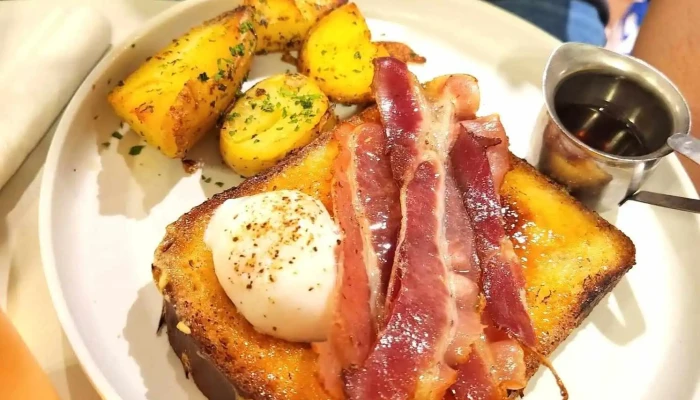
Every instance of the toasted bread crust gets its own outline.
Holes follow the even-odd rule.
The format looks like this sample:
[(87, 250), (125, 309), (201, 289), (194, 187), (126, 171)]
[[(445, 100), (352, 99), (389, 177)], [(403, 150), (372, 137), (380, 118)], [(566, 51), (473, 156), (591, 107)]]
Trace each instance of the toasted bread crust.
[[(219, 194), (195, 208), (167, 227), (166, 235), (156, 251), (152, 270), (155, 283), (163, 294), (170, 342), (204, 395), (211, 399), (226, 398), (236, 392), (253, 399), (330, 399), (316, 378), (316, 355), (308, 345), (291, 343), (257, 333), (232, 304), (217, 281), (210, 253), (203, 242), (203, 234), (215, 209), (227, 199), (278, 189), (297, 189), (318, 198), (331, 210), (330, 193), (331, 167), (337, 153), (337, 145), (331, 133), (326, 133), (264, 174), (251, 178), (238, 187)], [(634, 245), (624, 234), (573, 199), (562, 189), (541, 175), (525, 162), (513, 156), (513, 169), (507, 175), (500, 192), (506, 211), (506, 227), (523, 262), (529, 308), (538, 337), (538, 351), (548, 355), (576, 328), (603, 296), (609, 292), (634, 263)], [(357, 124), (364, 120), (378, 120), (376, 109), (369, 109), (346, 123)], [(528, 358), (528, 374), (533, 375), (538, 366), (536, 360)], [(205, 378), (217, 371), (227, 380)]]
[[(615, 227), (574, 199), (562, 188), (521, 159), (511, 155), (512, 170), (507, 174), (500, 191), (505, 210), (506, 229), (523, 264), (529, 310), (538, 338), (537, 350), (544, 355), (549, 355), (584, 320), (603, 297), (610, 292), (624, 275), (635, 264), (635, 249), (630, 239)], [(527, 356), (528, 376), (533, 376), (540, 365), (534, 356)]]

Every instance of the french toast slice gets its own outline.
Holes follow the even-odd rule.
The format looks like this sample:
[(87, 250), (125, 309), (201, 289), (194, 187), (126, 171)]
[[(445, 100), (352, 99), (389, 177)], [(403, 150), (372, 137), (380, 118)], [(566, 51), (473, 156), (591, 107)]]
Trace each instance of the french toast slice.
[[(267, 172), (213, 197), (195, 208), (167, 227), (166, 234), (156, 251), (152, 269), (154, 280), (164, 298), (164, 318), (170, 343), (182, 362), (186, 373), (192, 375), (196, 384), (208, 399), (233, 399), (237, 395), (253, 399), (330, 399), (316, 378), (316, 355), (308, 345), (283, 341), (256, 332), (236, 309), (219, 284), (215, 274), (211, 254), (204, 244), (203, 236), (209, 221), (216, 208), (227, 199), (280, 189), (297, 189), (319, 199), (332, 212), (330, 193), (331, 167), (339, 149), (331, 133), (326, 133)], [(577, 327), (604, 295), (610, 291), (635, 262), (635, 249), (630, 239), (596, 214), (585, 208), (562, 189), (539, 173), (525, 162), (512, 155), (512, 170), (507, 174), (500, 192), (505, 211), (506, 228), (523, 263), (529, 309), (538, 338), (538, 351), (548, 355)], [(343, 123), (356, 125), (364, 121), (379, 121), (376, 109), (371, 108)], [(537, 359), (527, 358), (528, 376), (538, 369)]]

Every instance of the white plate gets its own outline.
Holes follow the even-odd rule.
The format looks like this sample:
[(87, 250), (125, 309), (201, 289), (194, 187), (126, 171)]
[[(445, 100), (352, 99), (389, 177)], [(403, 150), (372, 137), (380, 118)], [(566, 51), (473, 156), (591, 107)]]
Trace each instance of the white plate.
[[(138, 156), (128, 156), (129, 148), (140, 141), (134, 133), (126, 133), (121, 141), (110, 136), (120, 125), (104, 99), (108, 90), (146, 58), (187, 28), (234, 6), (232, 0), (200, 0), (181, 3), (151, 21), (135, 36), (113, 50), (86, 80), (67, 109), (54, 138), (44, 172), (40, 211), (42, 256), (54, 305), (74, 350), (99, 391), (108, 399), (202, 399), (193, 382), (185, 379), (181, 366), (164, 338), (155, 335), (162, 300), (151, 281), (150, 262), (167, 224), (221, 189), (215, 182), (230, 186), (240, 182), (238, 177), (221, 166), (214, 140), (205, 141), (192, 154), (208, 161), (203, 171), (187, 177), (178, 161), (167, 159), (149, 147)], [(638, 264), (580, 328), (556, 353), (554, 360), (574, 399), (687, 399), (698, 395), (700, 314), (695, 306), (700, 278), (696, 247), (700, 242), (699, 217), (629, 202), (617, 214), (617, 223), (636, 243)], [(548, 55), (558, 42), (526, 23), (481, 2), (405, 0), (357, 1), (369, 21), (375, 40), (401, 40), (429, 59), (426, 65), (413, 68), (422, 80), (449, 72), (468, 72), (479, 78), (483, 95), (483, 112), (501, 112), (515, 153), (524, 157), (541, 100), (539, 87), (541, 72)], [(676, 159), (665, 160), (647, 188), (686, 196), (693, 192)], [(556, 388), (549, 375), (540, 373), (528, 389), (534, 399), (557, 398)], [(256, 59), (250, 77), (258, 78), (289, 67), (279, 62), (279, 54)], [(212, 178), (211, 183), (202, 182), (201, 175)]]

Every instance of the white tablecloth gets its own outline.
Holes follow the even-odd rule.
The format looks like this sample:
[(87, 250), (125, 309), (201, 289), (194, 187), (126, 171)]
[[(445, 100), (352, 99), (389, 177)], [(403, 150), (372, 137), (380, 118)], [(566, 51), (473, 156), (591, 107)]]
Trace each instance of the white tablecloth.
[[(89, 400), (99, 398), (80, 366), (61, 328), (50, 299), (41, 264), (38, 235), (38, 212), (39, 190), (43, 163), (49, 147), (52, 131), (40, 143), (16, 174), (0, 192), (0, 226), (0, 265), (10, 266), (7, 312), (16, 327), (56, 387), (62, 399)], [(40, 7), (52, 7), (65, 4), (88, 4), (99, 9), (112, 23), (112, 43), (118, 43), (146, 20), (176, 3), (172, 1), (140, 0), (27, 0), (23, 1), (0, 1), (0, 15), (6, 15), (11, 12), (30, 13)], [(2, 50), (13, 45), (2, 41), (2, 26), (0, 26), (0, 55), (9, 55)]]

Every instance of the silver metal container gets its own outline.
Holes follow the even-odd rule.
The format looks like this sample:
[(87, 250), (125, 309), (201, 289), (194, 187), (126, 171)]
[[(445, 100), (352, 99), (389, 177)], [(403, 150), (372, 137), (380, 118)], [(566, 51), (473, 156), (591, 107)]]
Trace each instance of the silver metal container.
[[(543, 80), (545, 106), (538, 121), (528, 161), (544, 173), (567, 188), (571, 193), (590, 208), (600, 211), (612, 209), (628, 196), (636, 192), (661, 159), (673, 151), (667, 144), (668, 137), (675, 133), (689, 134), (691, 125), (689, 108), (684, 98), (672, 82), (655, 68), (638, 59), (622, 55), (594, 46), (577, 43), (569, 43), (561, 46), (552, 54), (546, 67)], [(624, 134), (608, 136), (594, 147), (582, 141), (582, 131), (570, 132), (560, 118), (563, 114), (562, 104), (572, 105), (602, 105), (613, 106), (617, 114), (634, 125), (638, 134), (633, 137)], [(596, 123), (594, 115), (580, 122), (582, 126)]]

